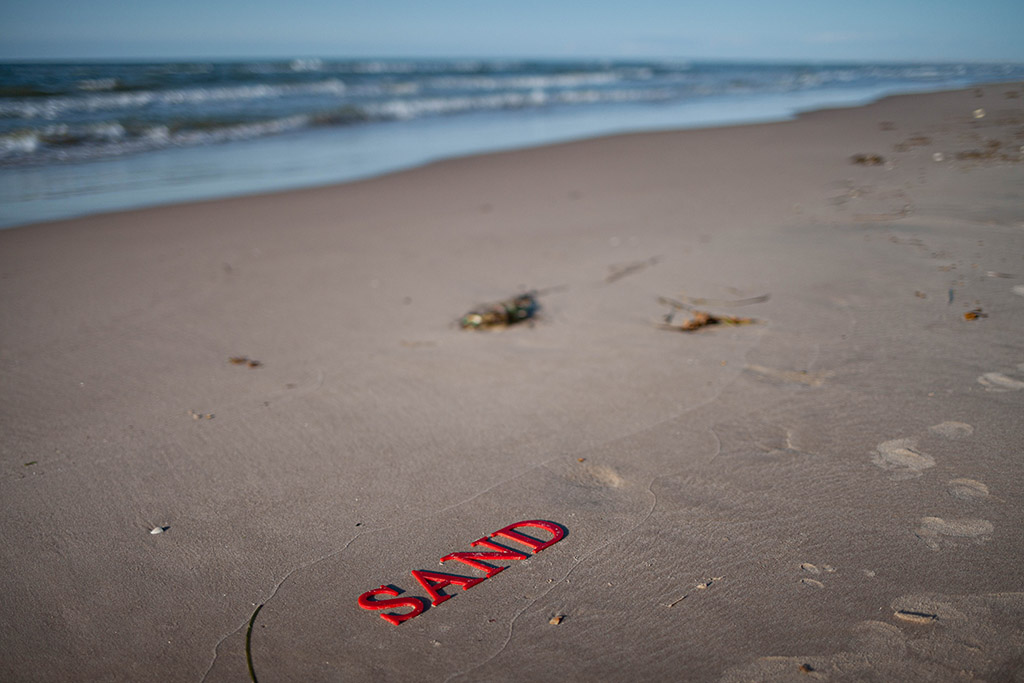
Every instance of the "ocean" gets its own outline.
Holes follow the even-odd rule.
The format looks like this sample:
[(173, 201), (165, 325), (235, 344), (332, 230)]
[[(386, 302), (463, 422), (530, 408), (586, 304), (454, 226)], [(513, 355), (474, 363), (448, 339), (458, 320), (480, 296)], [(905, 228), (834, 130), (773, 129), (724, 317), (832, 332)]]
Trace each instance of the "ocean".
[(129, 208), (328, 184), (364, 178), (445, 158), (623, 132), (715, 126), (786, 119), (809, 109), (862, 104), (888, 94), (959, 88), (978, 83), (1024, 79), (1024, 64), (803, 64), (590, 60), (585, 61), (296, 59), (215, 62), (117, 63), (0, 63), (0, 228)]

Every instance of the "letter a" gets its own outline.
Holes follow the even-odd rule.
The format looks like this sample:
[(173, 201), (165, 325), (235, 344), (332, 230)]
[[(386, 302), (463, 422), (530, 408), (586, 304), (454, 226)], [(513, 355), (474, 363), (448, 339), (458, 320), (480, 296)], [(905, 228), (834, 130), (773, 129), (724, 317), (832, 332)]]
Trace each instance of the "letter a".
[[(558, 524), (542, 520), (530, 520), (519, 522), (508, 526), (491, 534), (491, 537), (498, 536), (519, 542), (530, 547), (533, 553), (537, 553), (561, 540), (565, 534), (565, 530)], [(544, 542), (514, 530), (522, 527), (530, 527), (543, 529), (550, 532), (554, 535), (551, 540)]]
[(439, 592), (445, 587), (452, 584), (461, 586), (465, 591), (482, 581), (487, 577), (478, 578), (421, 570), (412, 570), (411, 574), (427, 591), (432, 597), (432, 604), (436, 606), (453, 596)]

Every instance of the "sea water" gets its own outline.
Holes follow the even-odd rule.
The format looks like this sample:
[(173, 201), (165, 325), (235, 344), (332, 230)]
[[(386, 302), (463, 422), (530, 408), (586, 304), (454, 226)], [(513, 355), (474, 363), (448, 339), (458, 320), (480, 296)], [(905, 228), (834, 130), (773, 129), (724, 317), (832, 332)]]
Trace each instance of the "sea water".
[(887, 94), (963, 87), (976, 83), (1023, 79), (1024, 64), (787, 64), (650, 61), (348, 60), (299, 59), (280, 61), (165, 63), (21, 63), (0, 65), (0, 228), (113, 210), (320, 185), (363, 178), (444, 158), (631, 131), (701, 127), (786, 119), (805, 109), (862, 104)]

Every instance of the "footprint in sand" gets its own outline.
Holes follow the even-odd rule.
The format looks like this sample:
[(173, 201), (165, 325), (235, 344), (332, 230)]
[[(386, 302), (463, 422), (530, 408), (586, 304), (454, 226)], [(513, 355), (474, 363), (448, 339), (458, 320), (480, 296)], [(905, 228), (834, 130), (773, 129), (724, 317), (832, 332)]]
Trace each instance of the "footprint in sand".
[(959, 478), (948, 481), (947, 492), (952, 496), (961, 500), (973, 502), (983, 500), (990, 497), (990, 493), (988, 488), (983, 482), (965, 478)]
[[(820, 567), (814, 564), (805, 562), (800, 565), (802, 572), (812, 576), (820, 576), (824, 573), (833, 573), (837, 570), (829, 565), (823, 565)], [(815, 589), (823, 589), (826, 585), (818, 579), (805, 576), (798, 581), (803, 585)]]
[(857, 681), (862, 680), (896, 681), (957, 680), (1012, 680), (1020, 665), (1024, 634), (1020, 627), (1024, 614), (1024, 592), (974, 595), (907, 595), (891, 602), (891, 618), (859, 622), (850, 629), (847, 646), (838, 652), (761, 657), (726, 669), (720, 680), (727, 683), (753, 681), (769, 682), (827, 680)]
[(877, 467), (894, 472), (892, 478), (898, 480), (922, 476), (923, 470), (936, 466), (934, 458), (917, 450), (917, 439), (909, 437), (890, 440), (879, 444), (872, 456), (872, 461)]
[(814, 372), (777, 369), (754, 364), (745, 366), (745, 370), (765, 379), (781, 383), (797, 383), (812, 387), (819, 387), (825, 384), (827, 380), (835, 374), (831, 371), (822, 371)]
[(626, 481), (616, 469), (603, 465), (586, 463), (570, 468), (563, 476), (575, 485), (586, 488), (619, 488), (625, 485)]
[[(872, 462), (880, 468), (891, 471), (895, 480), (907, 479), (922, 476), (923, 470), (936, 466), (934, 458), (918, 449), (918, 440), (914, 437), (905, 437), (887, 441), (879, 444), (872, 456)], [(952, 440), (958, 440), (970, 437), (974, 431), (974, 427), (967, 423), (956, 421), (947, 421), (931, 426), (927, 430), (928, 434)]]
[(988, 372), (977, 378), (977, 381), (985, 387), (987, 391), (996, 392), (1003, 392), (1014, 391), (1024, 389), (1024, 381), (1019, 380), (998, 372)]
[(974, 431), (974, 427), (966, 423), (953, 421), (948, 421), (929, 427), (928, 430), (931, 434), (954, 440), (968, 437), (972, 435)]
[(982, 543), (989, 540), (994, 529), (992, 523), (987, 520), (974, 518), (954, 519), (947, 520), (937, 517), (922, 517), (920, 521), (920, 526), (914, 531), (915, 535), (931, 549), (935, 551), (940, 550), (942, 544), (957, 545), (965, 543)]

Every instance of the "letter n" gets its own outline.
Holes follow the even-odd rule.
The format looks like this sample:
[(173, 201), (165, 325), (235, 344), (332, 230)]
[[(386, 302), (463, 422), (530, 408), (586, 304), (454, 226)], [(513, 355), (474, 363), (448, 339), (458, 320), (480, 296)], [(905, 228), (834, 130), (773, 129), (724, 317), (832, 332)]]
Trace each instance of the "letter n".
[[(508, 526), (491, 534), (491, 538), (498, 536), (519, 542), (530, 547), (533, 553), (537, 553), (561, 540), (565, 534), (564, 528), (555, 523), (542, 520), (530, 520), (519, 522)], [(518, 532), (514, 530), (523, 527), (530, 527), (543, 529), (552, 533), (553, 537), (545, 542)]]
[(423, 570), (412, 570), (411, 574), (428, 592), (432, 596), (432, 605), (438, 605), (453, 596), (439, 592), (448, 585), (457, 585), (466, 590), (486, 579), (486, 577), (470, 577)]
[(441, 564), (449, 560), (456, 560), (486, 573), (488, 579), (508, 567), (485, 564), (482, 560), (524, 560), (529, 557), (525, 554), (502, 546), (490, 541), (485, 537), (471, 543), (472, 547), (483, 546), (491, 549), (496, 552), (458, 552), (450, 554), (440, 559)]

